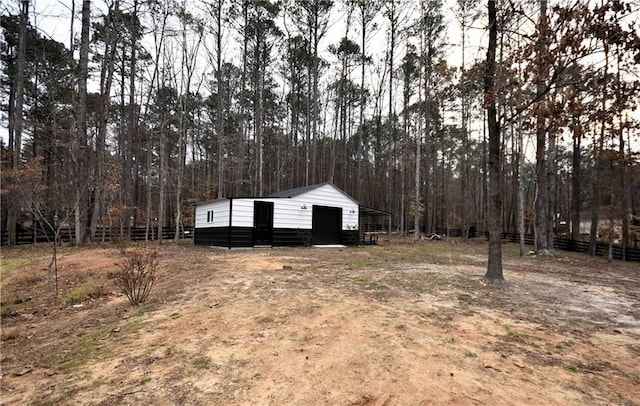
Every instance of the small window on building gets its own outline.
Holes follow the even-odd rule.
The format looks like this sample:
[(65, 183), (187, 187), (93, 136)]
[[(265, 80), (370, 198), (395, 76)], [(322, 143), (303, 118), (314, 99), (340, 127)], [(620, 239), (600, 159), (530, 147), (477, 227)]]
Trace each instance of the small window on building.
[(214, 216), (214, 212), (213, 210), (209, 210), (208, 212), (207, 210), (207, 222), (209, 223), (213, 222)]

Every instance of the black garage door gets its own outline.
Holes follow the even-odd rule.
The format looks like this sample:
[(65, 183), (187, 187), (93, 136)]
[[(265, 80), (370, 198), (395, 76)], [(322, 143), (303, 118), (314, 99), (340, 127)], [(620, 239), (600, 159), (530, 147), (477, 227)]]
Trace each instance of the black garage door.
[(314, 205), (312, 215), (312, 227), (313, 245), (341, 244), (342, 212), (342, 208), (319, 206)]

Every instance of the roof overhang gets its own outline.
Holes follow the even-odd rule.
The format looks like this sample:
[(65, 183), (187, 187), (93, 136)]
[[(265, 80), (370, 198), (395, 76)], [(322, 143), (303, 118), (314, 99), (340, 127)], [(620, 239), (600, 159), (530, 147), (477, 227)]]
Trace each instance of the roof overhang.
[(382, 216), (386, 216), (391, 215), (391, 212), (373, 208), (360, 205), (359, 208), (360, 215)]

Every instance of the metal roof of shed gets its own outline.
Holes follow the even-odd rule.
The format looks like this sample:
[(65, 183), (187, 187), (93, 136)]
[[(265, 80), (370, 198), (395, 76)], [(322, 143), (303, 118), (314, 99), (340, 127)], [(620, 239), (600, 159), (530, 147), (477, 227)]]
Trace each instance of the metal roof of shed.
[[(359, 202), (335, 185), (329, 182), (299, 187), (281, 191), (272, 194), (262, 198), (291, 198), (296, 197), (308, 192), (319, 188), (324, 186), (329, 185), (348, 198), (360, 207), (364, 208), (364, 206), (360, 206)], [(204, 201), (199, 202), (195, 203), (196, 206), (209, 203), (231, 199), (260, 199), (260, 197), (252, 197), (246, 196), (244, 197), (229, 197)]]
[(287, 198), (296, 197), (308, 192), (319, 188), (328, 185), (332, 187), (355, 203), (359, 205), (357, 201), (345, 192), (332, 183), (328, 182), (323, 183), (305, 186), (286, 190), (275, 193), (267, 197), (272, 197)]
[(317, 184), (299, 187), (286, 190), (277, 192), (270, 195), (267, 197), (295, 197), (318, 188), (325, 185), (329, 184), (331, 183), (320, 183), (322, 184)]

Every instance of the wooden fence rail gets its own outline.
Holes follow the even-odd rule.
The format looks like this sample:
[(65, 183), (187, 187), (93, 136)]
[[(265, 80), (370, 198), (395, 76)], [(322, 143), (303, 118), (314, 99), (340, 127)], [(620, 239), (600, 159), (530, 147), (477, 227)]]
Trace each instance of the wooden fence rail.
[[(150, 231), (146, 237), (146, 228), (142, 227), (130, 228), (130, 234), (122, 236), (119, 228), (99, 228), (96, 233), (95, 242), (109, 242), (121, 240), (134, 241), (157, 240), (157, 230)], [(22, 245), (48, 242), (53, 240), (53, 233), (49, 231), (46, 235), (42, 230), (27, 229), (15, 232), (17, 245)], [(589, 242), (555, 238), (555, 249), (586, 253), (589, 252)], [(618, 245), (612, 245), (612, 258), (619, 260), (625, 259), (629, 261), (640, 262), (640, 249), (634, 248), (624, 248)], [(75, 238), (75, 230), (71, 228), (60, 229), (59, 242), (73, 242)], [(436, 228), (436, 233), (453, 237), (462, 237), (462, 230), (456, 229)], [(609, 252), (609, 244), (598, 242), (596, 246), (596, 255), (607, 257)], [(182, 227), (180, 234), (180, 239), (193, 239), (193, 227)], [(175, 228), (164, 228), (162, 235), (163, 240), (173, 239), (175, 234)], [(503, 233), (501, 238), (513, 242), (519, 242), (519, 233)], [(7, 231), (2, 231), (0, 235), (0, 243), (4, 246), (8, 245)], [(475, 231), (470, 233), (469, 238), (488, 237), (488, 233)], [(525, 244), (534, 245), (534, 234), (525, 234)]]
[[(94, 242), (112, 242), (124, 240), (127, 241), (136, 241), (157, 240), (157, 229), (149, 230), (148, 236), (146, 227), (135, 227), (130, 229), (130, 234), (122, 234), (119, 228), (98, 228)], [(25, 229), (16, 232), (16, 245), (23, 245), (37, 243), (45, 243), (53, 240), (53, 233), (48, 229), (46, 233), (40, 229)], [(59, 233), (58, 241), (64, 243), (73, 242), (75, 239), (75, 229), (71, 228), (62, 228)], [(180, 233), (180, 239), (189, 239), (193, 238), (193, 227), (182, 227)], [(164, 228), (162, 234), (162, 240), (173, 239), (175, 234), (175, 228)], [(3, 230), (0, 235), (0, 244), (4, 246), (8, 245), (8, 234), (6, 230)]]
[[(554, 238), (555, 249), (559, 249), (569, 251), (585, 253), (589, 253), (589, 243), (585, 241), (579, 241), (561, 238)], [(627, 247), (626, 249), (619, 245), (612, 245), (612, 258), (619, 260), (623, 260), (623, 256), (628, 261), (640, 262), (640, 249)], [(462, 237), (462, 230), (458, 229), (436, 228), (436, 233), (442, 235), (447, 235), (451, 237)], [(609, 253), (609, 245), (605, 243), (599, 242), (596, 245), (596, 255), (601, 256), (608, 257)], [(502, 233), (501, 238), (515, 243), (519, 242), (520, 235), (516, 233)], [(534, 234), (525, 234), (525, 244), (530, 245), (534, 245)], [(478, 232), (471, 232), (469, 238), (482, 237), (488, 237), (488, 233)]]

